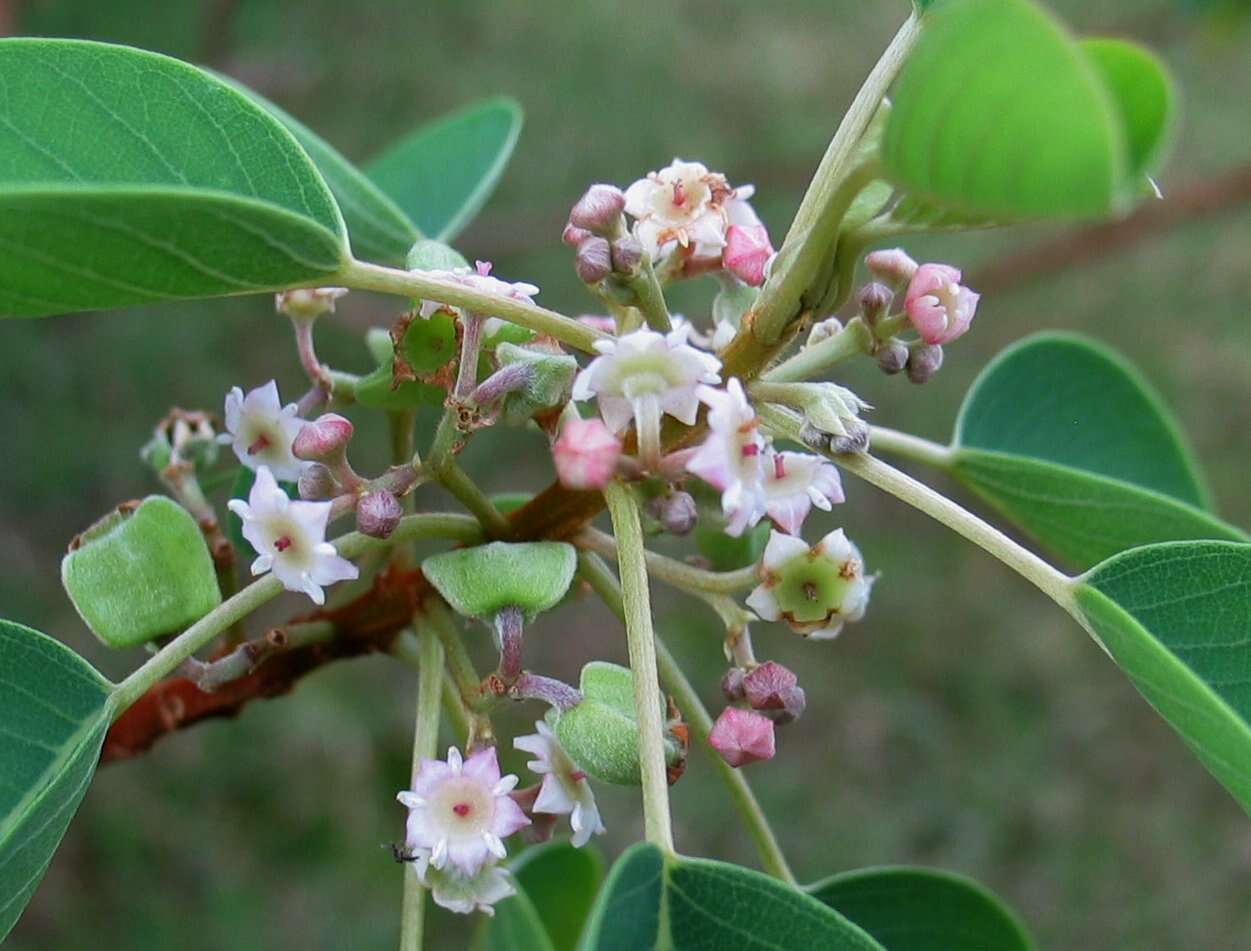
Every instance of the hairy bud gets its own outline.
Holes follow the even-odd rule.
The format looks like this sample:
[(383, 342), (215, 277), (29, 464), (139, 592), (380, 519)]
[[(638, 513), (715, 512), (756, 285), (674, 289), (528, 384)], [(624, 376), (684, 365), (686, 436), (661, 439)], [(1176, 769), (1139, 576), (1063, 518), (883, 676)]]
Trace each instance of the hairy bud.
[(877, 360), (879, 368), (887, 375), (894, 375), (904, 370), (908, 364), (910, 353), (909, 348), (903, 343), (897, 340), (892, 340), (879, 351)]
[(911, 351), (907, 363), (907, 369), (908, 379), (915, 384), (925, 384), (941, 368), (943, 361), (943, 350), (941, 346), (925, 344), (917, 347)]
[(743, 702), (746, 698), (744, 683), (745, 675), (744, 669), (737, 667), (730, 667), (721, 678), (720, 684), (723, 695), (730, 704)]
[(638, 273), (642, 261), (643, 247), (641, 243), (631, 236), (627, 235), (612, 242), (611, 247), (611, 258), (612, 268), (616, 273), (629, 277)]
[(391, 492), (384, 490), (377, 490), (364, 495), (358, 504), (356, 512), (357, 516), (356, 520), (357, 530), (371, 537), (383, 539), (388, 538), (395, 531), (404, 513), (400, 502)]
[(597, 284), (612, 273), (612, 262), (609, 242), (603, 237), (591, 236), (578, 245), (574, 265), (579, 278), (586, 284)]
[(768, 661), (747, 673), (742, 679), (742, 688), (746, 699), (752, 708), (769, 716), (779, 725), (791, 722), (801, 716), (806, 704), (805, 692), (798, 685), (796, 675), (785, 667), (773, 661)]
[(571, 224), (566, 224), (561, 237), (562, 242), (571, 248), (575, 248), (588, 238), (592, 237), (591, 232), (581, 228), (576, 227)]
[(583, 490), (601, 489), (613, 478), (622, 447), (621, 442), (600, 419), (575, 419), (566, 422), (552, 448), (554, 461), (559, 481), (567, 488)]
[(857, 295), (863, 319), (871, 325), (884, 315), (892, 303), (894, 295), (890, 289), (881, 283), (874, 282), (864, 286)]
[(757, 712), (728, 706), (722, 711), (709, 734), (708, 742), (729, 766), (737, 768), (753, 762), (768, 760), (775, 755), (774, 722)]
[(590, 187), (574, 206), (569, 215), (569, 224), (601, 236), (611, 235), (618, 228), (625, 205), (625, 195), (618, 187), (605, 184), (595, 184)]
[(902, 287), (910, 281), (918, 268), (918, 263), (900, 248), (871, 252), (865, 259), (866, 267), (876, 279), (894, 288)]
[(321, 415), (316, 421), (307, 423), (301, 428), (292, 445), (292, 452), (295, 457), (302, 460), (322, 462), (341, 459), (354, 432), (353, 424), (344, 417), (333, 413)]
[(804, 346), (812, 346), (841, 332), (844, 328), (842, 323), (838, 318), (830, 317), (820, 321), (813, 325), (806, 342)]
[(320, 501), (333, 498), (339, 494), (340, 488), (329, 469), (320, 464), (314, 464), (307, 467), (301, 474), (298, 481), (298, 490), (301, 499), (312, 501)]
[(654, 499), (651, 508), (654, 515), (666, 531), (674, 535), (683, 536), (689, 533), (696, 525), (698, 514), (695, 501), (689, 493), (682, 491), (675, 491)]

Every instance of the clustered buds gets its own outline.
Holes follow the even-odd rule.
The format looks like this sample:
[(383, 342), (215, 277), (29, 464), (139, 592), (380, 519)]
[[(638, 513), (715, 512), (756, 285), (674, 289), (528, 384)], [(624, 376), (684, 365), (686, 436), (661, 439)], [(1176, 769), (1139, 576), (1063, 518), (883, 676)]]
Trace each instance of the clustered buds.
[(600, 419), (570, 419), (563, 426), (552, 448), (554, 461), (559, 481), (567, 488), (578, 490), (598, 490), (607, 485), (614, 477), (622, 449), (622, 443)]
[(772, 759), (775, 754), (774, 721), (754, 711), (731, 706), (725, 708), (715, 722), (709, 734), (708, 742), (727, 764), (735, 769), (754, 762)]

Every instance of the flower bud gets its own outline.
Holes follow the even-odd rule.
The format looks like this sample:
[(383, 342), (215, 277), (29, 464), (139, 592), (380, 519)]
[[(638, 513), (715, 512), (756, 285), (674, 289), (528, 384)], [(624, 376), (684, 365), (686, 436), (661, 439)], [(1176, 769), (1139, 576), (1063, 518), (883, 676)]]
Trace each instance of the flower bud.
[(892, 339), (879, 350), (877, 360), (879, 368), (887, 375), (894, 375), (904, 370), (908, 364), (910, 353), (909, 348), (899, 340)]
[(737, 667), (731, 667), (723, 675), (720, 682), (722, 692), (727, 702), (732, 704), (742, 702), (746, 697), (744, 684), (745, 674), (744, 669)]
[(401, 503), (391, 492), (384, 490), (377, 490), (364, 495), (357, 504), (356, 529), (366, 536), (383, 539), (388, 538), (395, 530), (404, 514)]
[(575, 248), (588, 238), (592, 236), (591, 232), (581, 228), (576, 227), (571, 224), (566, 224), (561, 237), (562, 242), (571, 248)]
[(747, 285), (757, 287), (764, 283), (766, 267), (774, 252), (766, 228), (762, 225), (730, 225), (726, 232), (726, 242), (722, 257), (724, 267)]
[(643, 253), (643, 245), (632, 236), (627, 235), (612, 242), (611, 247), (611, 260), (613, 272), (629, 277), (637, 274), (641, 264)]
[(299, 459), (309, 461), (328, 461), (342, 458), (354, 431), (353, 424), (344, 417), (333, 413), (321, 415), (317, 420), (305, 424), (296, 436), (292, 445), (292, 454)]
[(340, 492), (340, 488), (329, 469), (318, 463), (305, 467), (298, 480), (298, 491), (301, 499), (311, 501), (320, 501), (335, 498)]
[(866, 267), (875, 278), (893, 288), (902, 287), (910, 281), (918, 268), (918, 263), (900, 248), (881, 250), (870, 253), (865, 259)]
[(569, 215), (569, 222), (574, 226), (598, 235), (611, 235), (618, 227), (625, 205), (625, 194), (615, 186), (604, 184), (595, 184), (590, 187), (574, 206)]
[(798, 718), (803, 712), (806, 702), (805, 692), (798, 686), (795, 674), (783, 666), (771, 660), (749, 671), (743, 678), (742, 687), (746, 699), (752, 708), (769, 716), (779, 725), (788, 723)]
[(297, 319), (312, 320), (326, 313), (334, 313), (336, 300), (348, 293), (348, 289), (343, 287), (324, 287), (320, 288), (304, 288), (281, 292), (276, 295), (275, 304), (278, 312)]
[(586, 284), (596, 284), (612, 273), (612, 266), (610, 244), (604, 237), (591, 236), (578, 245), (574, 264), (577, 275)]
[(912, 324), (927, 344), (942, 345), (953, 341), (967, 332), (975, 314), (980, 295), (961, 284), (961, 272), (956, 268), (942, 264), (925, 264), (918, 268), (910, 281), (905, 298), (905, 309)]
[(708, 738), (709, 743), (729, 766), (737, 768), (753, 762), (770, 760), (775, 754), (774, 722), (756, 712), (731, 706), (724, 709), (715, 722)]
[(654, 499), (651, 508), (652, 513), (666, 531), (674, 535), (683, 536), (689, 533), (696, 525), (698, 512), (694, 498), (689, 493), (682, 491), (674, 491)]
[(583, 490), (601, 489), (613, 478), (622, 447), (621, 442), (600, 419), (577, 419), (566, 422), (553, 446), (553, 457), (559, 480), (567, 488)]
[(839, 333), (844, 329), (841, 321), (834, 317), (829, 317), (813, 325), (806, 342), (805, 346), (813, 346)]
[(859, 292), (858, 299), (863, 319), (872, 326), (884, 314), (893, 301), (894, 295), (890, 289), (881, 283), (874, 282), (864, 286)]
[(918, 346), (911, 350), (907, 363), (907, 371), (909, 380), (915, 384), (925, 384), (939, 370), (943, 362), (943, 350), (941, 346), (927, 344)]

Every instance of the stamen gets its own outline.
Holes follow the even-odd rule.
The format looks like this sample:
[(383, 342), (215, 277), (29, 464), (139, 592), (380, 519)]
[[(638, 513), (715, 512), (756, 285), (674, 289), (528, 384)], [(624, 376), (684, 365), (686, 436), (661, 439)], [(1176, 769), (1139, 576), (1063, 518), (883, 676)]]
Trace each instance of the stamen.
[(672, 186), (673, 198), (672, 202), (674, 206), (679, 208), (684, 205), (686, 198), (683, 182), (679, 181), (675, 181)]
[(810, 581), (804, 583), (802, 588), (805, 598), (810, 601), (816, 601), (818, 592), (816, 585)]
[(471, 810), (470, 804), (462, 802), (453, 805), (452, 810), (456, 815), (463, 818), (469, 814)]
[(741, 453), (743, 457), (748, 458), (759, 455), (760, 451), (759, 445), (753, 442), (742, 446)]
[(274, 548), (279, 552), (284, 552), (292, 547), (293, 541), (289, 536), (283, 535), (274, 541)]
[(587, 774), (583, 771), (579, 770), (575, 770), (570, 773), (570, 778), (575, 782), (579, 782), (587, 778)]
[(254, 442), (247, 447), (246, 452), (250, 455), (254, 455), (262, 451), (270, 446), (270, 441), (266, 435), (262, 434), (257, 436)]
[(774, 456), (774, 462), (775, 478), (779, 480), (783, 479), (785, 476), (785, 471), (784, 460), (781, 454), (779, 454)]

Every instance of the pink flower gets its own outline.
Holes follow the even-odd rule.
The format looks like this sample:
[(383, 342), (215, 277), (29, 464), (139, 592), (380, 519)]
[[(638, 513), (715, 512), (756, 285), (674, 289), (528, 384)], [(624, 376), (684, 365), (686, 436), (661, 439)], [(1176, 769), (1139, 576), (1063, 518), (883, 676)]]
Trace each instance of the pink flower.
[(747, 285), (757, 287), (764, 283), (766, 266), (774, 252), (769, 240), (767, 229), (762, 225), (732, 225), (726, 229), (726, 243), (722, 258), (724, 267)]
[(484, 749), (463, 760), (459, 751), (453, 746), (448, 752), (447, 761), (423, 760), (413, 791), (401, 791), (396, 798), (409, 809), (406, 844), (413, 851), (429, 850), (429, 864), (436, 869), (444, 869), (449, 863), (466, 876), (475, 876), (485, 866), (506, 855), (503, 839), (529, 824), (529, 820), (509, 795), (518, 780), (516, 776), (501, 777), (495, 748)]
[(943, 345), (956, 339), (967, 331), (976, 312), (979, 295), (961, 284), (961, 271), (944, 264), (926, 264), (919, 267), (909, 283), (905, 299), (905, 309), (913, 325), (927, 345)]
[(813, 505), (828, 512), (833, 504), (844, 502), (844, 496), (838, 471), (833, 465), (814, 455), (794, 452), (769, 453), (764, 458), (763, 465), (764, 479), (763, 488), (768, 516), (784, 531), (797, 536)]
[(573, 834), (571, 841), (576, 848), (585, 845), (593, 835), (601, 834), (605, 831), (587, 776), (568, 755), (547, 723), (540, 720), (535, 723), (537, 733), (514, 738), (514, 746), (538, 757), (526, 765), (530, 770), (543, 777), (539, 793), (532, 810), (536, 813), (570, 816), (570, 823)]
[(738, 379), (730, 378), (724, 391), (705, 385), (698, 390), (699, 398), (711, 407), (708, 416), (709, 435), (687, 462), (687, 469), (722, 492), (722, 510), (728, 521), (726, 532), (736, 537), (764, 516), (766, 503), (763, 487), (764, 471), (761, 463), (765, 442), (758, 430), (758, 421)]
[(565, 487), (578, 490), (595, 490), (603, 488), (613, 478), (623, 444), (600, 419), (572, 419), (566, 422), (552, 448), (554, 461), (559, 480)]
[(709, 743), (731, 767), (738, 768), (749, 763), (771, 759), (775, 754), (774, 722), (754, 711), (728, 706), (721, 712), (709, 734)]

